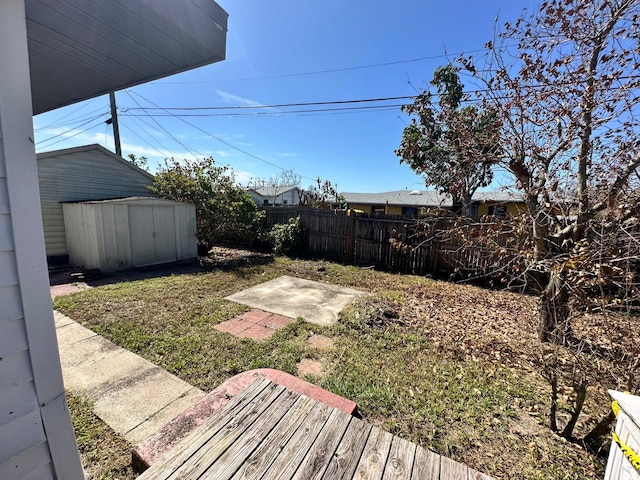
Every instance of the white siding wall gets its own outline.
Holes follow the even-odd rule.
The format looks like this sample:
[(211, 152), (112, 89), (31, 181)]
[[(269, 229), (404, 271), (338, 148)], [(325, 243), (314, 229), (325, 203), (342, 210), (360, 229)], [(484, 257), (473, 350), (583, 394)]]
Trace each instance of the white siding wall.
[(63, 255), (69, 254), (65, 238), (65, 229), (61, 202), (104, 199), (133, 196), (148, 196), (152, 194), (144, 187), (152, 183), (152, 179), (140, 171), (129, 166), (96, 146), (89, 149), (71, 149), (67, 151), (61, 151), (59, 155), (43, 154), (38, 155), (38, 173), (40, 188), (42, 215), (45, 237), (46, 251), (48, 256)]
[[(22, 479), (40, 469), (41, 479), (53, 479), (53, 473), (49, 450), (39, 409), (30, 356), (17, 265), (6, 158), (7, 150), (20, 149), (20, 146), (6, 144), (20, 128), (12, 124), (13, 116), (21, 104), (12, 97), (12, 75), (3, 75), (0, 91), (0, 480)], [(20, 34), (19, 23), (13, 16), (23, 14), (22, 5), (15, 1), (0, 3), (0, 43), (6, 45), (14, 40), (9, 36)], [(12, 67), (20, 65), (19, 52), (0, 48), (0, 64), (6, 72), (12, 72)]]
[(2, 143), (0, 138), (0, 386), (0, 478), (4, 480), (23, 478), (38, 469), (44, 468), (43, 478), (52, 478), (49, 454), (35, 390), (22, 309), (12, 230)]
[(83, 475), (71, 422), (66, 404), (49, 289), (42, 225), (40, 219), (40, 202), (36, 162), (33, 141), (32, 105), (31, 96), (25, 8), (24, 0), (1, 0), (0, 5), (0, 61), (4, 73), (0, 82), (0, 479), (80, 480)]

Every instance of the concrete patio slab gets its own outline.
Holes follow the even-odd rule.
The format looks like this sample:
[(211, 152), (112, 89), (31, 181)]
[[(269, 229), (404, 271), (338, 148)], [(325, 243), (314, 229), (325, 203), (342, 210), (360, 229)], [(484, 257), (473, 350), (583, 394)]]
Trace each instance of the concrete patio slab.
[(321, 325), (329, 325), (335, 323), (338, 319), (338, 314), (345, 306), (366, 293), (358, 290), (287, 276), (283, 276), (226, 297), (227, 300), (293, 318), (302, 317), (309, 322)]

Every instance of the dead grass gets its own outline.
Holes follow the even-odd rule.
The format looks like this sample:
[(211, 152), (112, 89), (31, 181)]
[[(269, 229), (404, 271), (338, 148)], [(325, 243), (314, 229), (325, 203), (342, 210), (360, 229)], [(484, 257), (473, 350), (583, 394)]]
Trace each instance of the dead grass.
[(134, 480), (137, 476), (133, 470), (131, 463), (131, 446), (93, 413), (91, 402), (67, 392), (67, 399), (81, 457), (82, 464), (85, 471), (87, 480)]
[[(202, 389), (209, 390), (236, 373), (253, 368), (270, 367), (296, 374), (296, 365), (304, 358), (323, 360), (325, 375), (309, 379), (332, 391), (356, 401), (364, 418), (401, 436), (499, 478), (548, 479), (602, 478), (605, 460), (555, 435), (546, 426), (549, 390), (540, 372), (541, 349), (535, 335), (535, 298), (509, 292), (491, 291), (471, 286), (457, 285), (409, 275), (397, 275), (325, 262), (282, 258), (252, 261), (250, 254), (238, 259), (231, 255), (233, 261), (205, 271), (104, 286), (57, 299), (55, 307), (120, 345), (139, 354)], [(341, 323), (326, 329), (298, 321), (263, 342), (235, 338), (212, 327), (245, 309), (222, 299), (226, 295), (284, 274), (367, 290), (372, 294), (343, 311)], [(611, 379), (603, 377), (601, 382), (593, 385), (577, 432), (583, 432), (609, 410), (605, 388), (614, 386)], [(332, 348), (319, 350), (308, 344), (308, 338), (319, 334), (331, 339)], [(586, 332), (599, 323), (585, 315), (576, 319), (577, 333)]]

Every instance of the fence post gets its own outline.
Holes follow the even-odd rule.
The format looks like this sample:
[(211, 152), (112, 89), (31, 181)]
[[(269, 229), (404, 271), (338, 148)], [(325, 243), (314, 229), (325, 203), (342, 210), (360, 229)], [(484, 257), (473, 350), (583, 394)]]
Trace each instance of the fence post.
[(440, 226), (441, 220), (437, 219), (433, 226), (433, 232), (431, 246), (432, 257), (431, 262), (430, 269), (433, 275), (437, 274), (439, 266), (439, 256), (441, 255), (440, 248), (440, 242), (438, 237), (435, 232), (439, 232), (441, 227)]
[(356, 218), (355, 216), (350, 216), (346, 218), (348, 218), (347, 231), (347, 256), (350, 262), (354, 262), (355, 252), (355, 239), (354, 235)]

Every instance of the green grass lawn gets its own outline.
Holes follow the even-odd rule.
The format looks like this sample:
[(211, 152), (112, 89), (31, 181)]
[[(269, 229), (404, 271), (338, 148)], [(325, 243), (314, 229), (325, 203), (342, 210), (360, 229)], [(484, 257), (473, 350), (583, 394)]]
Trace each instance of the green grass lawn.
[[(558, 437), (543, 425), (549, 388), (534, 367), (537, 355), (535, 335), (535, 299), (514, 293), (490, 291), (405, 275), (398, 275), (322, 262), (277, 258), (272, 262), (226, 268), (112, 284), (55, 299), (54, 307), (109, 339), (207, 392), (237, 373), (254, 368), (276, 368), (296, 375), (297, 363), (306, 358), (322, 361), (325, 374), (308, 380), (356, 402), (364, 419), (393, 433), (499, 478), (549, 479), (602, 478), (604, 460)], [(246, 307), (222, 300), (227, 295), (284, 274), (362, 289), (372, 293), (343, 311), (339, 323), (330, 327), (320, 327), (298, 320), (265, 341), (238, 339), (213, 328), (216, 324), (244, 311)], [(607, 410), (608, 404), (601, 404), (605, 393), (598, 391), (586, 408), (588, 422)], [(307, 339), (318, 334), (331, 338), (333, 345), (330, 349), (317, 349)]]

